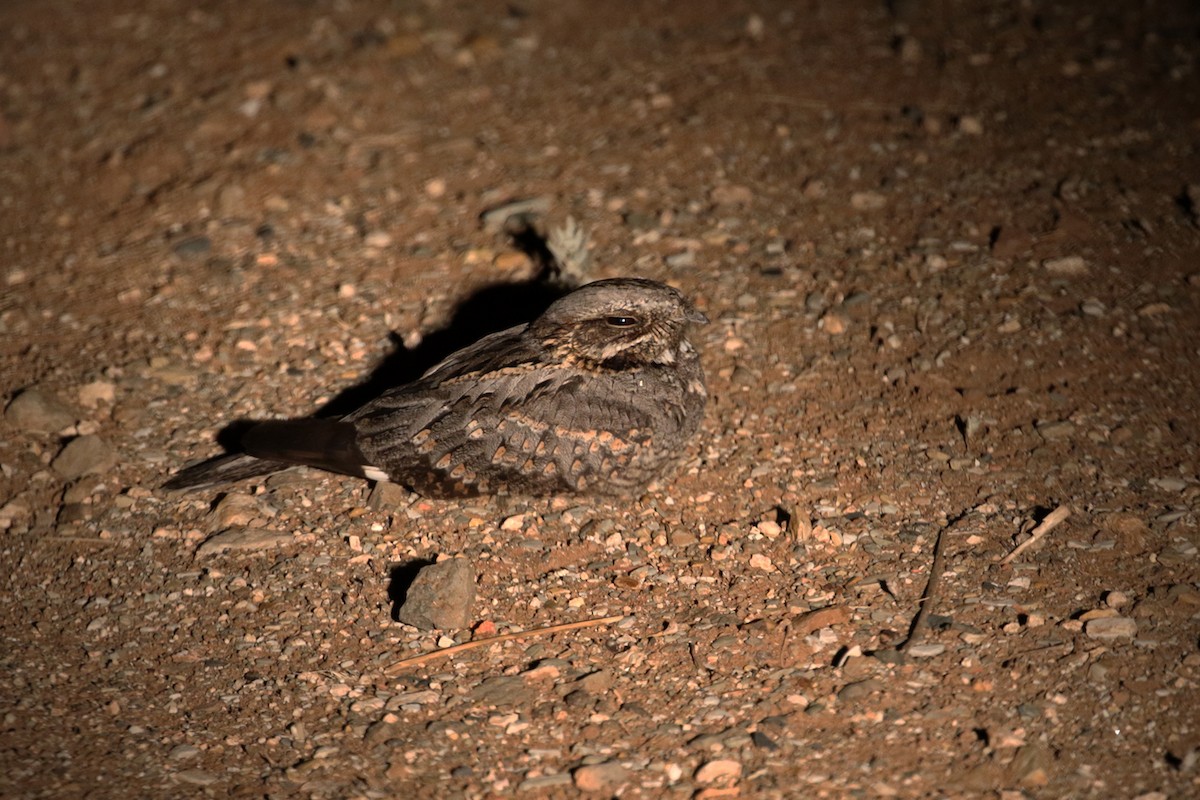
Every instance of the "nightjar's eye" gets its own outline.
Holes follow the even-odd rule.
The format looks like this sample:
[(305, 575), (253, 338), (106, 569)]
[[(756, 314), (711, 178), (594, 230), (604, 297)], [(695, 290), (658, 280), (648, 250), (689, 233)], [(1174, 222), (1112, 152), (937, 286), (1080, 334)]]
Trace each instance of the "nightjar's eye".
[(639, 319), (635, 317), (622, 315), (606, 317), (606, 323), (612, 327), (630, 327), (639, 324)]

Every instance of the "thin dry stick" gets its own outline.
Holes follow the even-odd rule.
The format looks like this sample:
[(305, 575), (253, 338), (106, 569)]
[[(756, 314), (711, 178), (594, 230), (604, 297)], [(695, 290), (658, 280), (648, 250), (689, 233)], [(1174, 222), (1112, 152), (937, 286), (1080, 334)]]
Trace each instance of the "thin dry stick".
[(397, 673), (405, 668), (480, 647), (511, 640), (534, 636), (538, 636), (613, 623), (623, 619), (626, 615), (611, 616), (555, 625), (524, 631), (517, 631), (455, 645), (403, 659), (388, 666), (385, 671), (389, 675)]
[(957, 519), (940, 530), (935, 544), (933, 560), (930, 570), (930, 575), (920, 602), (920, 606), (910, 626), (908, 635), (904, 642), (896, 648), (898, 652), (905, 653), (917, 639), (919, 634), (925, 625), (929, 610), (934, 603), (943, 570), (944, 554), (944, 544), (947, 538), (947, 531), (956, 526), (959, 520)]
[(1042, 538), (1051, 530), (1068, 518), (1071, 512), (1069, 506), (1063, 505), (1058, 507), (1045, 517), (1041, 523), (1031, 532), (1030, 538), (1021, 543), (1005, 557), (1000, 561), (1000, 565), (1006, 565), (1010, 563), (1027, 549)]

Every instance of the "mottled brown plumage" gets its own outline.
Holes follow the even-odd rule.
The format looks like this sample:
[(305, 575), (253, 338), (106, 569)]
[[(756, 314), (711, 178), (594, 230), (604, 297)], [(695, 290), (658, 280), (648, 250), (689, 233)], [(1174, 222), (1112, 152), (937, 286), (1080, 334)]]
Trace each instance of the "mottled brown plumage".
[(627, 494), (640, 491), (674, 464), (702, 418), (706, 395), (699, 357), (687, 338), (688, 325), (707, 321), (676, 289), (645, 279), (611, 279), (588, 284), (559, 299), (532, 323), (492, 334), (446, 358), (418, 380), (389, 391), (341, 420), (308, 419), (259, 423), (243, 436), (244, 451), (183, 469), (164, 486), (171, 489), (198, 488), (261, 475), (299, 464), (403, 484), (426, 496), (465, 496), (483, 494)]

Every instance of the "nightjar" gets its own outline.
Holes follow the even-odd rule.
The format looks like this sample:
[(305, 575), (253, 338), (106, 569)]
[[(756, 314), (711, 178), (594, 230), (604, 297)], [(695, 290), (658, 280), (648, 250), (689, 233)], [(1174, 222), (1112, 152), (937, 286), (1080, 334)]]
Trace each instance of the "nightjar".
[(493, 494), (541, 495), (564, 494), (622, 495), (639, 492), (674, 465), (684, 445), (700, 426), (707, 395), (698, 354), (686, 337), (690, 324), (708, 322), (683, 295), (669, 286), (646, 279), (624, 278), (591, 282), (560, 298), (533, 322), (494, 333), (447, 357), (414, 382), (390, 390), (342, 419), (313, 418), (259, 422), (241, 437), (241, 451), (184, 468), (163, 486), (170, 490), (208, 487), (301, 465), (401, 484), (425, 496), (448, 497)]

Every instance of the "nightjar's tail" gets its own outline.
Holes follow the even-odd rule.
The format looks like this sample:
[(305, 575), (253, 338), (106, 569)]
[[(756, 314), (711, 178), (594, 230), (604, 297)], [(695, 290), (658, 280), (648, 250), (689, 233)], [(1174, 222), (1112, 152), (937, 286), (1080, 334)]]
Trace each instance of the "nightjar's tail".
[(163, 490), (197, 490), (215, 487), (254, 477), (264, 476), (292, 467), (290, 463), (260, 459), (243, 453), (221, 455), (183, 468), (162, 485)]
[(186, 467), (162, 485), (164, 489), (172, 490), (209, 488), (249, 478), (265, 476), (294, 466), (304, 465), (341, 473), (378, 480), (385, 477), (382, 472), (369, 464), (358, 446), (355, 427), (352, 423), (331, 419), (302, 419), (259, 422), (243, 433), (240, 443), (243, 452), (223, 455)]

